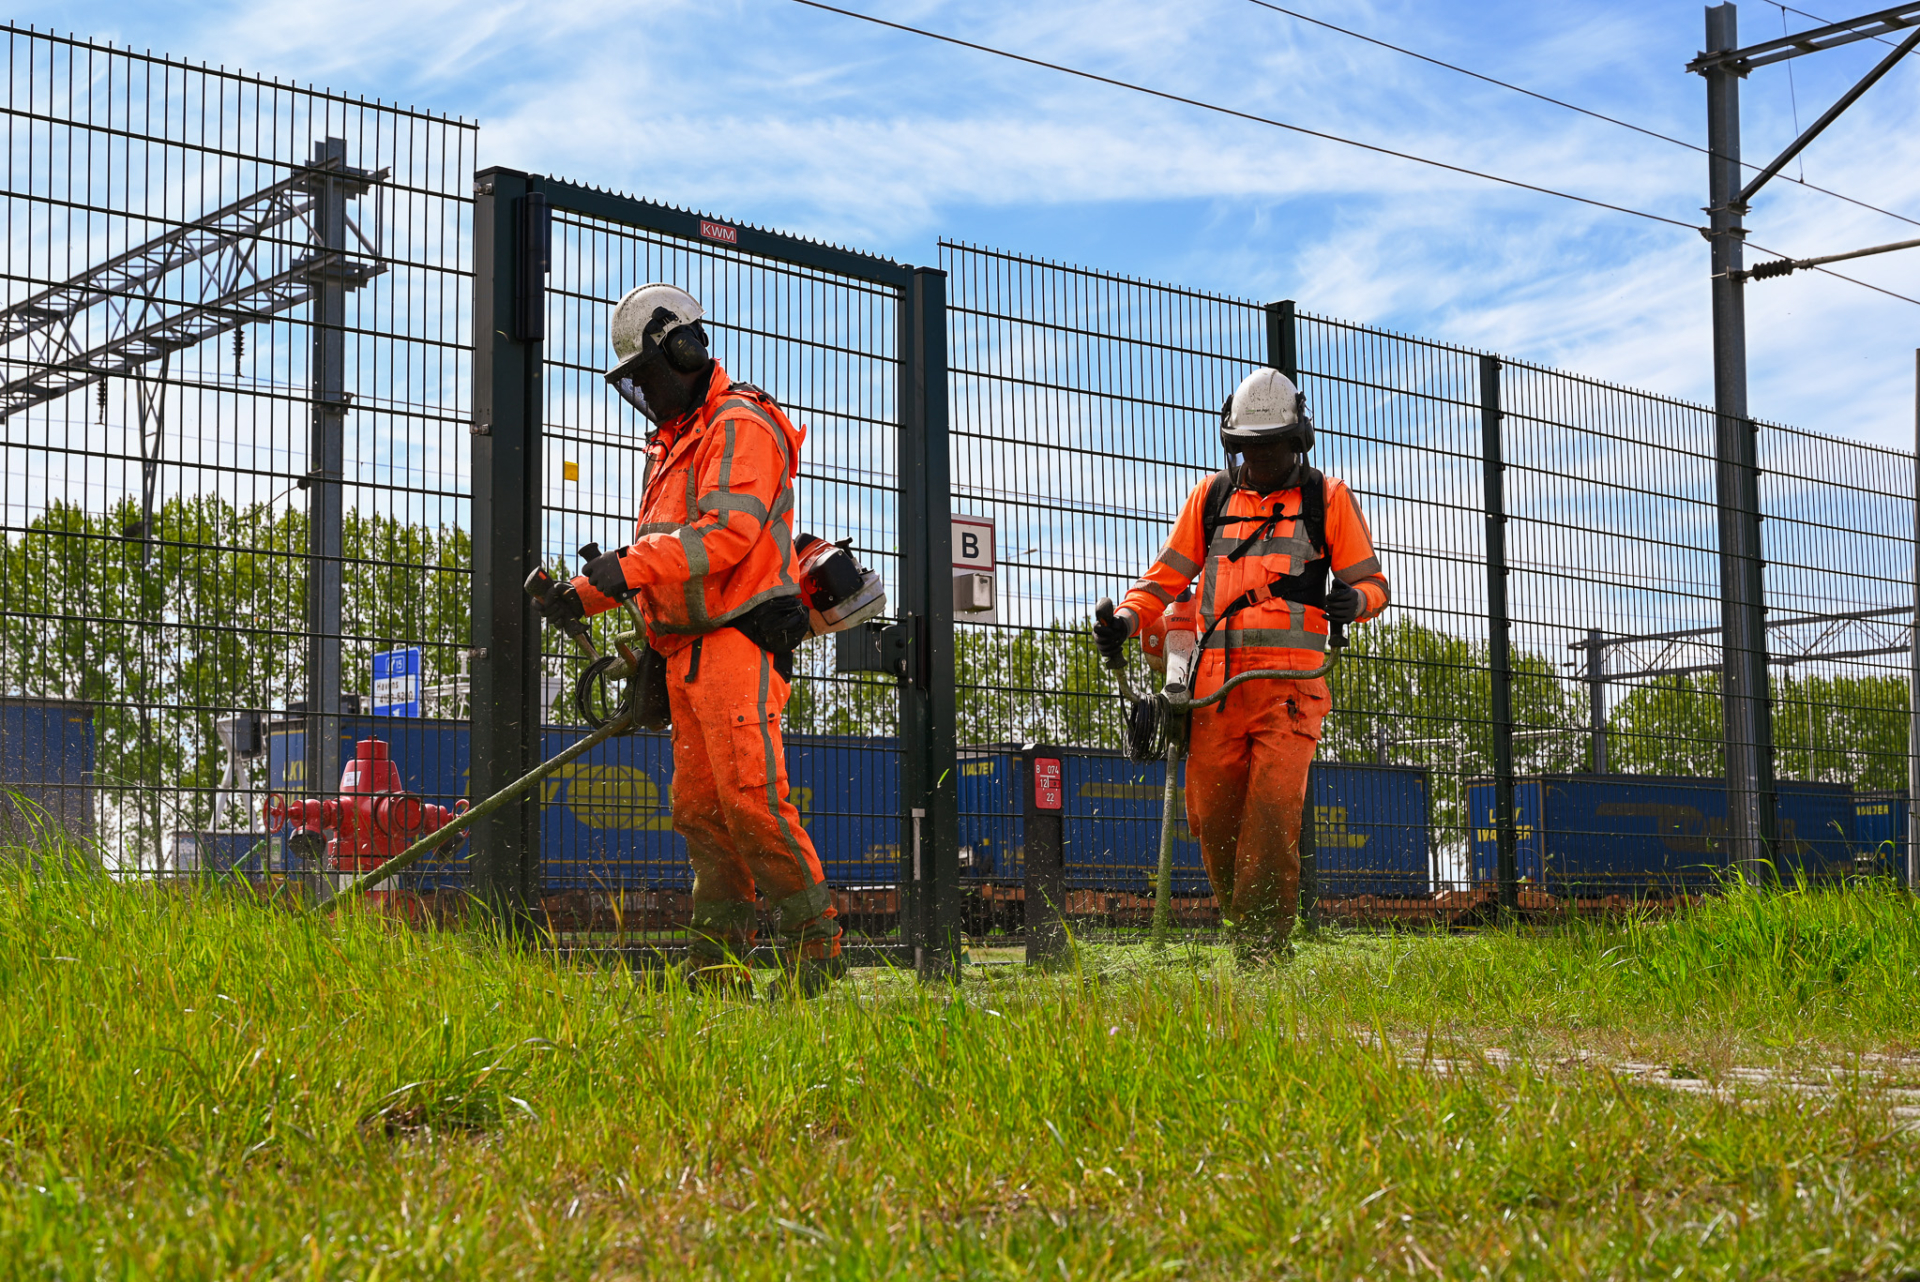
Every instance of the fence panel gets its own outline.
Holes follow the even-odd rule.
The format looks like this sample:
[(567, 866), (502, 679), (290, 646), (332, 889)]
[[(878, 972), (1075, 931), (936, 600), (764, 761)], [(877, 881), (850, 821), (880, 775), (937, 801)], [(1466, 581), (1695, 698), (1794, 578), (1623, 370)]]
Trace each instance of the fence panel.
[[(1242, 375), (1259, 363), (1295, 366), (1317, 423), (1316, 465), (1349, 482), (1369, 520), (1395, 596), (1385, 617), (1352, 630), (1311, 787), (1308, 851), (1317, 855), (1321, 911), (1361, 920), (1403, 915), (1459, 920), (1488, 910), (1501, 874), (1498, 772), (1509, 768), (1513, 799), (1508, 901), (1532, 907), (1612, 895), (1662, 895), (1714, 884), (1726, 870), (1713, 413), (1704, 407), (1382, 330), (958, 244), (942, 245), (952, 287), (955, 508), (995, 520), (1001, 550), (997, 610), (963, 623), (956, 642), (965, 741), (987, 758), (995, 743), (1047, 740), (1108, 764), (1086, 768), (1066, 856), (1078, 914), (1120, 926), (1142, 921), (1162, 768), (1116, 762), (1121, 714), (1083, 632), (1096, 597), (1119, 594), (1152, 557), (1188, 489), (1219, 465), (1218, 407)], [(1839, 876), (1872, 862), (1869, 817), (1889, 831), (1880, 856), (1903, 859), (1907, 655), (1912, 623), (1913, 456), (1765, 425), (1762, 437), (1779, 785), (1775, 863), (1787, 875)], [(970, 860), (984, 923), (1017, 921), (998, 906), (1020, 874), (1016, 849)], [(1018, 813), (1018, 790), (969, 800), (966, 820), (984, 834)], [(1198, 856), (1183, 826), (1175, 846), (1176, 897), (1200, 889)], [(1204, 899), (1183, 900), (1190, 925), (1217, 919)], [(1489, 530), (1500, 530), (1503, 561), (1489, 567)]]
[[(266, 876), (319, 871), (324, 832), (295, 843), (265, 842), (259, 805), (266, 790), (334, 792), (345, 740), (386, 731), (407, 787), (450, 805), (465, 785), (431, 718), (462, 716), (467, 560), (465, 465), (467, 189), (477, 140), (473, 125), (443, 117), (8, 26), (5, 293), (0, 309), (4, 562), (0, 567), (0, 756), (8, 778), (99, 837), (109, 867), (134, 876), (242, 866)], [(419, 677), (402, 661), (410, 721), (371, 721), (374, 652), (417, 649)], [(62, 742), (61, 751), (28, 749), (38, 735)]]
[[(1911, 651), (1915, 598), (1915, 466), (1912, 454), (1764, 423), (1759, 430), (1760, 486), (1769, 607), (1774, 774), (1810, 788), (1849, 787), (1852, 795), (1852, 841), (1857, 871), (1904, 876), (1907, 869), (1907, 797), (1910, 781), (1908, 725), (1912, 682)], [(1782, 843), (1815, 840), (1803, 820), (1790, 835), (1781, 824)]]

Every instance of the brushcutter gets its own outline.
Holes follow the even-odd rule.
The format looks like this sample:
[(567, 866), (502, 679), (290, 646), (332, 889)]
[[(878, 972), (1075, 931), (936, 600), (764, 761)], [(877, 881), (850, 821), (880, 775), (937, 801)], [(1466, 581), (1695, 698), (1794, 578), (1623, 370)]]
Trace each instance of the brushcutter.
[[(521, 800), (554, 772), (612, 738), (646, 727), (654, 710), (644, 688), (650, 674), (660, 679), (660, 710), (664, 712), (664, 669), (659, 654), (645, 643), (645, 624), (636, 601), (624, 602), (635, 622), (635, 630), (614, 637), (614, 654), (599, 654), (584, 621), (575, 619), (559, 625), (589, 662), (574, 686), (576, 707), (593, 732), (497, 792), (458, 814), (393, 857), (354, 879), (325, 902), (331, 904), (360, 894), (417, 863), (464, 832), (473, 823)], [(533, 598), (543, 601), (556, 582), (544, 569), (536, 568), (523, 586)], [(596, 546), (580, 549), (583, 560), (599, 554)]]
[[(1137, 759), (1149, 758), (1152, 741), (1163, 738), (1166, 769), (1151, 936), (1154, 947), (1164, 947), (1170, 929), (1172, 861), (1180, 767), (1189, 746), (1192, 710), (1220, 703), (1235, 687), (1250, 681), (1275, 679), (1308, 680), (1324, 677), (1336, 667), (1346, 644), (1345, 624), (1329, 619), (1327, 661), (1311, 670), (1257, 669), (1235, 674), (1208, 696), (1194, 699), (1192, 689), (1205, 639), (1189, 631), (1168, 631), (1165, 642), (1166, 671), (1161, 689), (1145, 699), (1135, 693), (1128, 679), (1124, 650), (1107, 660), (1128, 708), (1129, 747)], [(1103, 623), (1114, 617), (1114, 602), (1104, 598), (1096, 605), (1096, 617)]]

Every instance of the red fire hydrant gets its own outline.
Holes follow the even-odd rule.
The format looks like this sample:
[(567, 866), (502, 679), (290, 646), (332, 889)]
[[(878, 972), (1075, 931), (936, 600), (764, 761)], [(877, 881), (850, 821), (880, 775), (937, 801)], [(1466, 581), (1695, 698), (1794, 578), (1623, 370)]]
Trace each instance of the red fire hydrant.
[(290, 825), (289, 847), (310, 861), (324, 849), (328, 871), (358, 875), (376, 868), (423, 836), (435, 832), (469, 807), (464, 798), (451, 807), (427, 803), (404, 790), (397, 765), (391, 759), (387, 741), (368, 739), (356, 742), (355, 756), (344, 766), (337, 799), (292, 800), (270, 793), (264, 805), (268, 833), (277, 832), (282, 824)]

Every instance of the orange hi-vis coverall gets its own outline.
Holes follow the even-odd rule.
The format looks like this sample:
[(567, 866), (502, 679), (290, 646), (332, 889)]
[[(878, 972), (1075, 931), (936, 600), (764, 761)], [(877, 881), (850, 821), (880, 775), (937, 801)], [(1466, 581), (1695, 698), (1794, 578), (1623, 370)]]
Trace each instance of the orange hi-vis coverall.
[[(1299, 483), (1264, 495), (1240, 483), (1231, 486), (1209, 542), (1205, 530), (1210, 477), (1192, 490), (1161, 553), (1121, 602), (1146, 628), (1198, 577), (1201, 583), (1192, 604), (1201, 636), (1249, 589), (1262, 598), (1221, 620), (1206, 642), (1194, 680), (1194, 697), (1205, 697), (1238, 672), (1259, 669), (1309, 670), (1323, 664), (1328, 632), (1325, 614), (1318, 606), (1284, 599), (1271, 589), (1324, 559), (1337, 578), (1364, 594), (1360, 620), (1376, 616), (1389, 602), (1389, 590), (1366, 523), (1347, 485), (1324, 477), (1325, 547), (1314, 547), (1307, 534)], [(1298, 894), (1300, 826), (1310, 766), (1330, 700), (1323, 679), (1250, 681), (1235, 688), (1222, 703), (1193, 712), (1187, 782), (1187, 815), (1224, 917), (1250, 937), (1282, 942), (1291, 930)]]
[[(692, 923), (697, 954), (744, 956), (755, 940), (755, 891), (764, 892), (780, 911), (783, 933), (803, 957), (830, 958), (840, 954), (839, 926), (819, 858), (791, 800), (780, 721), (791, 688), (769, 654), (732, 624), (764, 601), (801, 592), (793, 544), (794, 487), (804, 429), (796, 428), (770, 396), (733, 382), (716, 362), (705, 403), (659, 430), (652, 439), (635, 540), (619, 561), (647, 619), (650, 643), (665, 656), (674, 741), (673, 822), (687, 845), (695, 874)], [(587, 614), (598, 614), (617, 604), (581, 576), (573, 580)]]

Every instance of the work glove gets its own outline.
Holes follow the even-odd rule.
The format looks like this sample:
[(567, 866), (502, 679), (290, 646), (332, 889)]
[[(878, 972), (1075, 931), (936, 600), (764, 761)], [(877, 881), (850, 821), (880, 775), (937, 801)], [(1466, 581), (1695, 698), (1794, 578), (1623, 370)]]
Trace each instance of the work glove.
[(1324, 611), (1328, 621), (1344, 625), (1354, 622), (1365, 607), (1365, 595), (1355, 588), (1336, 578), (1331, 580), (1326, 595)]
[(631, 549), (624, 546), (613, 552), (599, 554), (586, 561), (582, 569), (582, 575), (593, 588), (611, 601), (621, 602), (638, 594), (639, 564), (638, 558), (631, 555)]
[(554, 626), (566, 630), (585, 616), (584, 604), (571, 581), (563, 579), (555, 582), (543, 597), (535, 600), (534, 608)]
[(1131, 610), (1122, 608), (1104, 620), (1096, 620), (1092, 629), (1096, 646), (1102, 656), (1110, 663), (1120, 658), (1125, 643), (1132, 634), (1139, 620)]

